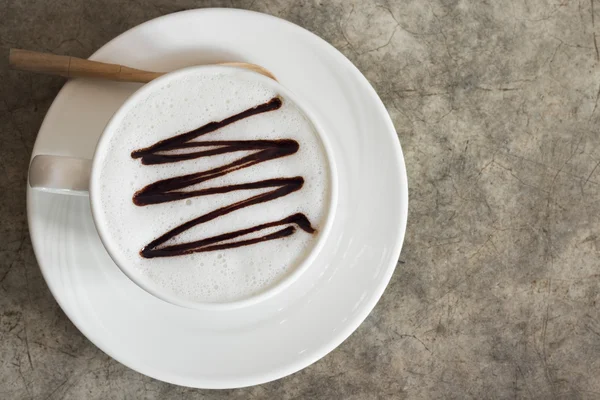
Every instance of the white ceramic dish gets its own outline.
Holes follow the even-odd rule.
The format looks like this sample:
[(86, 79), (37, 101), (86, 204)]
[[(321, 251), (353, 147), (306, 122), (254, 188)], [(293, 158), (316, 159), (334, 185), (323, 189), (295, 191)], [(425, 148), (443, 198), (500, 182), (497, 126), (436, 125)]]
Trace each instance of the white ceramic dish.
[[(259, 384), (291, 374), (318, 360), (345, 340), (367, 316), (382, 294), (394, 270), (400, 252), (406, 225), (408, 194), (404, 162), (396, 134), (386, 110), (369, 83), (343, 55), (321, 39), (291, 23), (259, 13), (229, 9), (206, 9), (177, 13), (149, 21), (117, 37), (94, 54), (93, 60), (114, 62), (150, 70), (171, 70), (186, 66), (221, 61), (247, 61), (265, 66), (277, 76), (279, 81), (307, 103), (327, 134), (338, 171), (338, 199), (330, 233), (314, 263), (285, 289), (261, 301), (240, 308), (196, 310), (178, 307), (152, 296), (129, 280), (107, 255), (94, 228), (88, 197), (62, 196), (28, 189), (28, 221), (35, 253), (50, 290), (73, 323), (100, 349), (129, 367), (157, 379), (181, 385), (205, 388), (230, 388)], [(56, 98), (41, 127), (33, 153), (91, 158), (98, 138), (110, 117), (139, 85), (80, 80), (67, 83)]]

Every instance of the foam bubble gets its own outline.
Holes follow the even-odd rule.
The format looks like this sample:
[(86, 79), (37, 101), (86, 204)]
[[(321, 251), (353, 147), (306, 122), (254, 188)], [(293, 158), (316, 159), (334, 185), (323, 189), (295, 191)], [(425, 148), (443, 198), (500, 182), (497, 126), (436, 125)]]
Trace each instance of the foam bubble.
[[(311, 251), (318, 236), (309, 234), (299, 229), (290, 237), (229, 250), (176, 257), (145, 259), (139, 255), (140, 249), (152, 240), (181, 223), (267, 190), (252, 190), (207, 196), (142, 207), (135, 206), (132, 201), (133, 194), (146, 185), (161, 179), (202, 171), (224, 165), (250, 153), (246, 152), (233, 153), (170, 164), (145, 166), (130, 157), (131, 151), (151, 145), (157, 141), (191, 130), (212, 121), (217, 121), (267, 101), (280, 94), (252, 78), (252, 74), (233, 71), (228, 73), (201, 74), (172, 81), (148, 95), (131, 109), (110, 139), (110, 148), (102, 162), (99, 210), (109, 235), (113, 237), (118, 257), (134, 268), (134, 274), (148, 284), (190, 300), (201, 302), (226, 302), (247, 298), (271, 287), (293, 271)], [(289, 99), (284, 97), (281, 109), (242, 120), (195, 140), (241, 140), (290, 138), (300, 142), (300, 150), (291, 156), (268, 161), (186, 189), (191, 190), (280, 177), (304, 176), (305, 184), (301, 190), (270, 202), (244, 208), (188, 230), (168, 244), (181, 243), (200, 239), (281, 219), (297, 212), (303, 212), (317, 229), (323, 228), (330, 189), (327, 161), (321, 143), (310, 122)], [(275, 233), (277, 227), (259, 234)]]

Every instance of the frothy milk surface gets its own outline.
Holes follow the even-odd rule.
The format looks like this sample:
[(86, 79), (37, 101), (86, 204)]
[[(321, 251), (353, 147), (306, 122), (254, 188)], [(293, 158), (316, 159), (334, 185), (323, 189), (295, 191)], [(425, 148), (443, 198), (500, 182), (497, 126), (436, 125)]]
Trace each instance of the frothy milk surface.
[[(331, 176), (326, 153), (313, 125), (292, 101), (256, 79), (253, 74), (232, 69), (215, 71), (196, 71), (171, 80), (164, 81), (136, 102), (123, 118), (108, 140), (108, 147), (97, 164), (100, 168), (96, 209), (97, 222), (102, 224), (115, 258), (123, 262), (136, 278), (157, 289), (194, 302), (229, 302), (248, 298), (272, 287), (296, 269), (311, 252), (325, 223), (331, 190)], [(292, 236), (231, 249), (160, 258), (143, 258), (139, 252), (145, 245), (178, 225), (220, 208), (268, 191), (274, 188), (244, 190), (198, 197), (145, 206), (135, 206), (132, 199), (136, 191), (159, 180), (205, 171), (225, 165), (254, 152), (242, 151), (159, 165), (145, 165), (130, 156), (132, 151), (150, 146), (157, 142), (194, 129), (213, 121), (219, 121), (245, 110), (267, 102), (277, 96), (283, 100), (282, 108), (247, 118), (197, 138), (193, 141), (280, 139), (293, 139), (300, 144), (299, 150), (294, 154), (254, 165), (182, 190), (186, 191), (251, 182), (275, 178), (302, 176), (305, 182), (300, 190), (271, 201), (247, 207), (198, 225), (170, 240), (168, 244), (186, 243), (279, 220), (299, 212), (306, 215), (317, 232), (312, 235), (298, 228)], [(242, 238), (247, 239), (275, 232), (283, 228), (279, 226)]]

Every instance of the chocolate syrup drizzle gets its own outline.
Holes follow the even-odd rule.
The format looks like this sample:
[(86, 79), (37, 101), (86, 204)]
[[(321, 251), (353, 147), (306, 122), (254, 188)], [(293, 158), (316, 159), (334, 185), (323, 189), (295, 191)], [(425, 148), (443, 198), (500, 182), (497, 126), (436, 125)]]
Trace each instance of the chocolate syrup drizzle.
[[(281, 98), (275, 97), (268, 102), (246, 110), (218, 122), (212, 122), (191, 131), (162, 140), (146, 148), (136, 150), (131, 153), (132, 158), (140, 159), (143, 165), (152, 165), (176, 162), (240, 151), (255, 151), (250, 154), (223, 166), (200, 172), (157, 181), (146, 186), (134, 194), (133, 201), (138, 207), (196, 197), (242, 190), (269, 188), (274, 189), (212, 211), (175, 227), (149, 243), (140, 252), (141, 256), (147, 258), (176, 256), (194, 253), (229, 249), (281, 238), (294, 234), (297, 227), (311, 234), (315, 231), (307, 217), (301, 213), (293, 214), (280, 220), (258, 225), (253, 227), (181, 244), (163, 245), (168, 241), (199, 224), (205, 223), (221, 216), (249, 206), (274, 200), (301, 189), (304, 183), (303, 176), (287, 177), (186, 191), (182, 189), (267, 161), (296, 153), (300, 147), (297, 141), (289, 139), (269, 140), (195, 141), (193, 140), (240, 120), (259, 114), (279, 109), (282, 104)], [(287, 226), (277, 231), (255, 238), (235, 241), (236, 238), (277, 226)], [(196, 149), (196, 151), (183, 153), (177, 152), (186, 149)]]

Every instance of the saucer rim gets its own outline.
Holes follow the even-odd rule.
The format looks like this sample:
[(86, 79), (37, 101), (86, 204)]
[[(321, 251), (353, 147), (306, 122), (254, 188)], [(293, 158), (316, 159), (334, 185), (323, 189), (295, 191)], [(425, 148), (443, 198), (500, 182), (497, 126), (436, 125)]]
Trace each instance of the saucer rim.
[[(188, 379), (177, 376), (161, 374), (158, 370), (143, 363), (135, 363), (125, 359), (104, 346), (99, 338), (71, 314), (69, 309), (60, 297), (56, 295), (55, 290), (50, 283), (48, 285), (57, 301), (63, 310), (80, 331), (91, 341), (109, 355), (118, 361), (137, 371), (160, 380), (184, 386), (207, 388), (232, 388), (249, 386), (263, 383), (278, 379), (300, 370), (320, 359), (338, 346), (353, 333), (369, 314), (380, 298), (388, 284), (395, 270), (397, 262), (393, 262), (388, 266), (368, 300), (346, 325), (344, 329), (331, 336), (330, 340), (311, 355), (288, 364), (286, 368), (282, 368), (260, 376), (238, 377), (227, 383), (220, 381), (211, 381), (200, 378)], [(352, 72), (353, 78), (358, 79), (367, 89), (371, 95), (371, 99), (379, 108), (388, 128), (386, 133), (393, 135), (394, 153), (400, 168), (401, 187), (399, 193), (402, 208), (397, 226), (395, 246), (391, 250), (391, 259), (398, 260), (405, 234), (408, 210), (408, 188), (405, 164), (400, 145), (392, 121), (383, 104), (373, 88), (356, 67), (341, 53), (322, 39), (308, 31), (290, 22), (268, 15), (248, 10), (208, 8), (208, 9), (189, 10), (163, 16), (143, 23), (117, 36), (95, 52), (91, 59), (100, 59), (102, 54), (111, 44), (125, 35), (153, 23), (178, 18), (183, 14), (216, 12), (245, 14), (253, 18), (257, 17), (271, 19), (277, 22), (293, 26), (296, 32), (309, 35), (327, 47), (327, 51), (335, 53)], [(50, 282), (47, 275), (51, 272), (42, 266), (44, 264), (40, 244), (36, 242), (32, 235), (32, 242), (35, 254), (46, 282)], [(33, 215), (31, 211), (33, 206), (31, 190), (28, 186), (27, 192), (28, 220), (31, 233), (35, 229), (32, 223)], [(51, 113), (56, 103), (55, 101), (50, 108), (47, 115)], [(35, 146), (32, 156), (37, 154)], [(48, 120), (44, 119), (41, 129)]]

